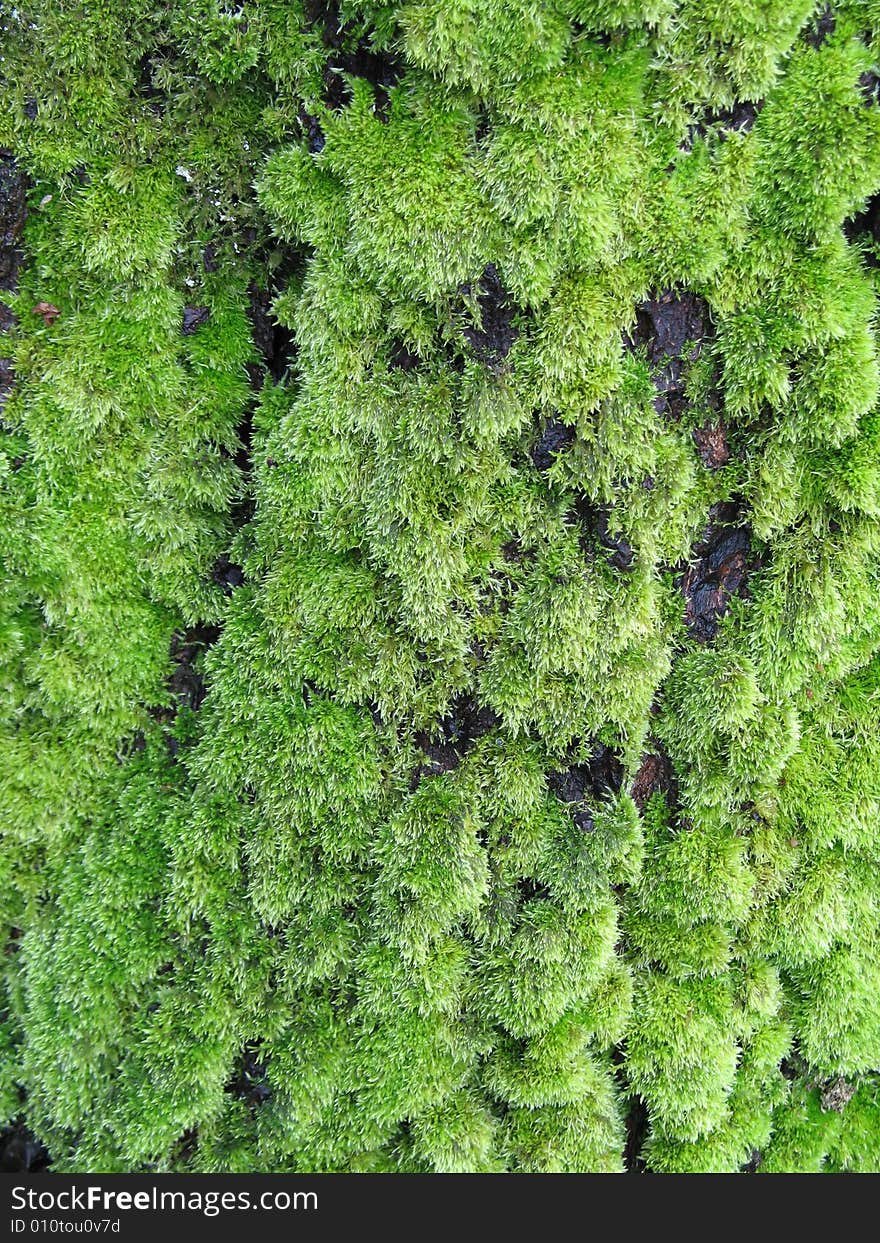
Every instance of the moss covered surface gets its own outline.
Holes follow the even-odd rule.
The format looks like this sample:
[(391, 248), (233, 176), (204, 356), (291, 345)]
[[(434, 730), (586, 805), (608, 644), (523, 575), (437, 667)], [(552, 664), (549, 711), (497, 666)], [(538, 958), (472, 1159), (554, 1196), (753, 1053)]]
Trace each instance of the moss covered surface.
[(880, 1170), (880, 432), (876, 319), (880, 240), (880, 3), (862, 0), (815, 7), (811, 0), (376, 0), (325, 7), (313, 0), (24, 0), (3, 12), (0, 63), (0, 559), (0, 778), (2, 965), (0, 1105), (21, 1164), (52, 1158), (54, 1170), (355, 1171)]

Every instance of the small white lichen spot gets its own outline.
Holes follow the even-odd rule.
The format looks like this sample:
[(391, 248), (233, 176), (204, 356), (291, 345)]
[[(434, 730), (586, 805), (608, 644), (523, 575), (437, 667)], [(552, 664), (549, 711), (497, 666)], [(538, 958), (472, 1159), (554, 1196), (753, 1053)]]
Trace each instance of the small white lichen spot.
[(187, 169), (181, 165), (178, 165), (175, 170), (176, 175), (184, 178), (187, 182), (191, 182), (193, 179), (192, 173)]

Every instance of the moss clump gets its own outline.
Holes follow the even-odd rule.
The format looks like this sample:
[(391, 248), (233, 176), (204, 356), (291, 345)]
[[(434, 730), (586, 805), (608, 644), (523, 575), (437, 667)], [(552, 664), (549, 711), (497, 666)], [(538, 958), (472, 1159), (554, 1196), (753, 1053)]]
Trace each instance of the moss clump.
[(22, 1), (3, 29), (0, 206), (4, 234), (0, 475), (3, 893), (2, 1106), (10, 1120), (22, 1114), (62, 1170), (351, 1171), (875, 1170), (880, 1168), (880, 784), (880, 476), (876, 313), (880, 171), (879, 10), (875, 3), (575, 3), (448, 2), (186, 4)]

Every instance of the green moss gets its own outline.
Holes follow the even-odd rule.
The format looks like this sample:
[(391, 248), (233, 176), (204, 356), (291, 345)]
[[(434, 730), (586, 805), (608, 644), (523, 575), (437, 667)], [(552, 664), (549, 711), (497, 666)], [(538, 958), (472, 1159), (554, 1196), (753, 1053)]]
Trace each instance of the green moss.
[(877, 1169), (880, 1038), (877, 872), (880, 650), (875, 224), (880, 165), (876, 3), (625, 3), (345, 2), (338, 12), (274, 1), (24, 3), (3, 21), (0, 140), (28, 178), (22, 266), (1, 297), (15, 315), (0, 339), (15, 378), (0, 425), (2, 909), (8, 937), (0, 1015), (0, 1112), (25, 1115), (63, 1170), (617, 1171), (637, 1154), (655, 1171)]

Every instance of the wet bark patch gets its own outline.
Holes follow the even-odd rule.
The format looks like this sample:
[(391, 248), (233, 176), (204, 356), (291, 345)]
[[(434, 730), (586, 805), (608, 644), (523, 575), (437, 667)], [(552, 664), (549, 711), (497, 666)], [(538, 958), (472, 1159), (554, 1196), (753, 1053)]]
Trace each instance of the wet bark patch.
[[(219, 626), (196, 626), (184, 631), (176, 631), (172, 636), (169, 653), (174, 668), (165, 683), (172, 699), (171, 707), (158, 707), (151, 710), (151, 715), (165, 726), (171, 726), (181, 708), (198, 711), (206, 695), (205, 683), (197, 665), (199, 654), (216, 642), (220, 634)], [(176, 739), (169, 735), (167, 741), (171, 755), (176, 756), (178, 747)]]
[(685, 601), (685, 623), (691, 636), (701, 642), (709, 642), (717, 636), (723, 618), (729, 610), (731, 597), (743, 592), (750, 566), (751, 540), (749, 528), (739, 521), (739, 508), (731, 502), (714, 507), (714, 520), (693, 547), (693, 559), (681, 576), (680, 585)]
[(852, 217), (844, 223), (844, 233), (851, 243), (863, 245), (863, 260), (869, 268), (880, 267), (880, 195), (875, 195), (868, 202), (864, 211)]
[(22, 259), (21, 240), (27, 214), (26, 195), (26, 178), (9, 151), (0, 148), (0, 290), (10, 291), (15, 288)]
[(244, 581), (244, 572), (242, 567), (233, 562), (224, 554), (219, 557), (215, 563), (212, 572), (213, 581), (223, 588), (225, 594), (231, 595), (234, 589), (242, 585)]
[(35, 1173), (46, 1170), (51, 1163), (51, 1159), (45, 1147), (26, 1126), (23, 1119), (19, 1118), (8, 1127), (0, 1131), (0, 1173)]
[(136, 77), (133, 88), (133, 93), (136, 99), (140, 100), (150, 112), (157, 116), (163, 116), (165, 112), (166, 93), (156, 84), (156, 70), (160, 64), (161, 52), (154, 51), (145, 53), (141, 58), (136, 67)]
[(842, 1113), (849, 1102), (856, 1093), (856, 1085), (847, 1081), (842, 1075), (828, 1081), (821, 1086), (820, 1097), (820, 1105), (823, 1112), (833, 1112)]
[(836, 29), (836, 18), (831, 6), (827, 5), (823, 11), (803, 30), (802, 37), (806, 43), (816, 49), (820, 48)]
[[(280, 323), (272, 310), (274, 299), (282, 292), (291, 276), (296, 271), (302, 258), (298, 252), (292, 252), (276, 273), (269, 287), (262, 287), (252, 281), (248, 287), (249, 299), (247, 311), (252, 328), (252, 338), (266, 370), (276, 382), (284, 377), (295, 351), (292, 331), (285, 325)], [(256, 382), (252, 379), (252, 386), (258, 388), (262, 386), (262, 375)]]
[(656, 793), (662, 793), (665, 797), (668, 805), (674, 807), (678, 801), (678, 782), (674, 767), (665, 750), (654, 742), (651, 751), (645, 754), (631, 786), (630, 793), (639, 810), (643, 812), (651, 797)]
[(407, 372), (411, 372), (418, 369), (422, 363), (420, 356), (410, 350), (401, 339), (395, 339), (391, 345), (389, 356), (389, 368), (393, 370), (401, 370)]
[(731, 134), (744, 134), (751, 131), (764, 105), (763, 99), (756, 101), (737, 101), (730, 108), (707, 110), (695, 117), (688, 128), (686, 136), (679, 149), (686, 154), (691, 152), (697, 140), (705, 138), (711, 133), (715, 133), (722, 142)]
[(598, 551), (612, 567), (621, 572), (629, 572), (635, 563), (635, 551), (627, 539), (613, 524), (613, 510), (610, 506), (597, 504), (584, 494), (579, 494), (571, 517), (581, 528), (580, 545), (586, 557), (591, 560)]
[(449, 713), (441, 719), (441, 724), (444, 735), (451, 743), (462, 751), (466, 751), (478, 740), (500, 724), (500, 719), (491, 707), (479, 704), (471, 695), (459, 695), (453, 699)]
[(267, 1081), (268, 1058), (262, 1052), (260, 1042), (244, 1045), (235, 1063), (232, 1076), (225, 1086), (225, 1092), (244, 1102), (251, 1111), (271, 1098), (271, 1088)]
[(722, 418), (715, 421), (708, 421), (701, 426), (692, 430), (692, 437), (703, 465), (709, 470), (714, 471), (719, 470), (730, 461), (732, 454), (727, 439), (727, 428)]
[(317, 118), (301, 107), (297, 116), (301, 136), (311, 154), (319, 154), (324, 148), (326, 141), (322, 128)]
[[(704, 299), (690, 292), (668, 289), (638, 304), (634, 328), (624, 336), (624, 345), (631, 350), (644, 350), (657, 394), (654, 400), (654, 407), (658, 414), (678, 420), (687, 406), (686, 385), (687, 363), (695, 361), (699, 355), (704, 341), (711, 338), (713, 331), (708, 306)], [(688, 345), (687, 358), (681, 357)]]
[(862, 99), (866, 106), (876, 106), (880, 100), (880, 74), (874, 71), (867, 71), (859, 77), (859, 86)]
[(192, 336), (209, 320), (211, 312), (209, 307), (205, 306), (184, 306), (181, 331), (184, 336)]
[(575, 428), (554, 417), (545, 420), (539, 431), (537, 438), (530, 450), (531, 461), (538, 471), (545, 472), (550, 469), (559, 454), (573, 443), (576, 435)]
[(632, 346), (644, 345), (650, 363), (656, 366), (663, 365), (668, 359), (679, 357), (686, 343), (699, 343), (710, 334), (710, 321), (708, 307), (704, 299), (690, 292), (668, 289), (638, 304), (635, 327), (629, 339)]
[(646, 1173), (646, 1163), (641, 1153), (649, 1133), (650, 1123), (647, 1106), (640, 1096), (634, 1095), (629, 1098), (629, 1105), (625, 1121), (626, 1137), (624, 1152), (624, 1167), (627, 1173)]
[(374, 112), (380, 121), (387, 122), (389, 113), (390, 92), (400, 79), (403, 65), (396, 58), (376, 52), (364, 42), (360, 42), (353, 51), (339, 51), (328, 59), (323, 76), (324, 100), (331, 109), (338, 111), (347, 105), (351, 98), (351, 90), (346, 80), (346, 75), (362, 78), (372, 85), (375, 99)]
[[(8, 151), (0, 150), (0, 295), (13, 292), (17, 289), (19, 271), (23, 260), (21, 241), (27, 214), (26, 194), (27, 184), (26, 178)], [(12, 389), (14, 381), (13, 359), (0, 356), (0, 414), (4, 408)], [(0, 297), (0, 333), (8, 333), (15, 325), (15, 317)]]
[[(253, 420), (258, 396), (268, 376), (277, 384), (283, 380), (296, 350), (291, 330), (279, 322), (272, 310), (274, 298), (281, 292), (302, 258), (299, 252), (291, 251), (266, 285), (259, 285), (254, 281), (249, 282), (247, 313), (251, 326), (251, 337), (259, 359), (247, 363), (247, 371), (253, 397), (246, 405), (236, 430), (239, 446), (235, 461), (245, 482), (249, 479), (253, 463)], [(254, 510), (253, 494), (246, 485), (243, 493), (233, 506), (232, 517), (237, 530), (252, 520)], [(229, 591), (244, 579), (235, 575), (236, 567), (224, 556), (214, 565), (213, 580)], [(273, 458), (266, 458), (269, 467), (278, 465)]]
[[(519, 330), (515, 322), (520, 310), (504, 287), (494, 265), (487, 264), (477, 284), (477, 303), (480, 314), (480, 324), (471, 324), (463, 329), (463, 336), (478, 359), (489, 366), (497, 366), (506, 358), (519, 335)], [(461, 290), (463, 296), (471, 296), (472, 285), (464, 285)]]
[[(323, 44), (330, 52), (323, 71), (323, 100), (332, 110), (339, 110), (348, 105), (351, 98), (351, 91), (344, 75), (362, 78), (373, 86), (375, 97), (375, 113), (382, 122), (387, 120), (390, 89), (399, 81), (403, 68), (402, 62), (392, 54), (376, 50), (365, 37), (358, 37), (356, 23), (341, 21), (339, 2), (323, 3), (319, 0), (308, 0), (304, 6), (306, 19), (312, 26), (320, 26)], [(321, 135), (319, 150), (323, 145), (323, 135)]]
[(623, 780), (623, 769), (619, 754), (615, 749), (596, 742), (588, 762), (580, 762), (549, 772), (547, 776), (547, 786), (560, 801), (568, 806), (574, 823), (582, 832), (591, 832), (594, 826), (593, 816), (589, 805), (606, 800), (608, 796), (620, 792)]
[(452, 699), (449, 712), (439, 720), (436, 728), (432, 731), (425, 730), (416, 732), (414, 739), (426, 758), (411, 774), (410, 791), (415, 792), (423, 777), (437, 776), (455, 770), (467, 753), (479, 739), (500, 725), (500, 719), (491, 707), (481, 705), (471, 694), (461, 694)]
[(0, 416), (13, 389), (15, 375), (13, 361), (10, 357), (0, 357)]

